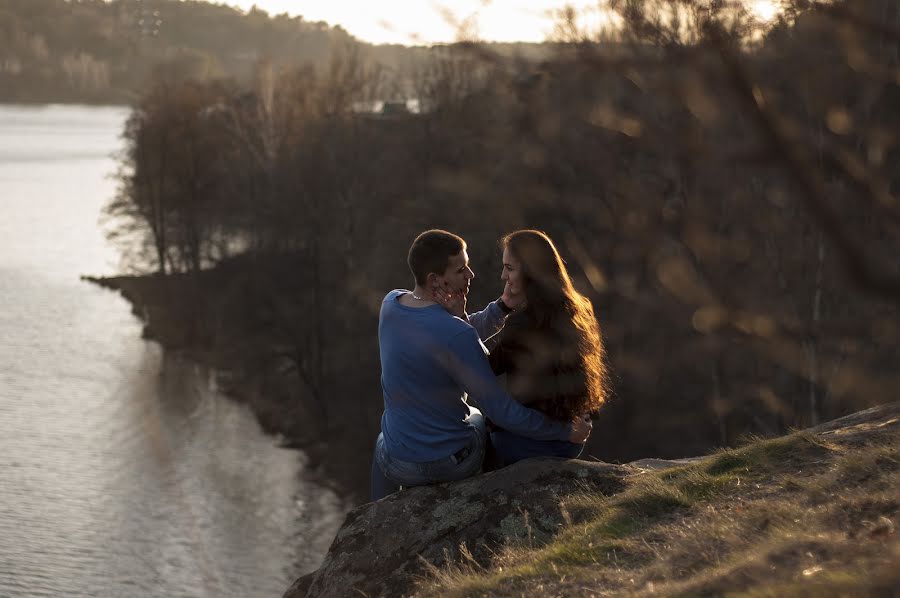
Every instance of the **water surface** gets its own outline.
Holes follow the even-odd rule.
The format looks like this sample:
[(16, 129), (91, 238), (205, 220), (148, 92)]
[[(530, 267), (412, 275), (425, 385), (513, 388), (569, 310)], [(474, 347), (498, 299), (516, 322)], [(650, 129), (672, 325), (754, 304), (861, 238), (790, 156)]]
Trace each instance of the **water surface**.
[(197, 365), (164, 355), (156, 344), (140, 339), (141, 326), (119, 295), (79, 281), (79, 274), (114, 274), (118, 269), (116, 256), (104, 239), (98, 220), (103, 205), (115, 194), (116, 161), (110, 156), (121, 149), (120, 133), (128, 112), (122, 108), (0, 106), (0, 596), (191, 596), (280, 596), (296, 575), (317, 567), (339, 524), (344, 507), (336, 495), (303, 478), (301, 453), (275, 447), (246, 408), (216, 394), (214, 375)]

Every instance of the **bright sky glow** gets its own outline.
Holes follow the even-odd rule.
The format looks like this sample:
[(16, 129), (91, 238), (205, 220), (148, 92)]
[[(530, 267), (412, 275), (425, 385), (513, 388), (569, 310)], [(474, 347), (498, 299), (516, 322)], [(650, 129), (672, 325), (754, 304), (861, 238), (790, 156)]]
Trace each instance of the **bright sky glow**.
[(763, 21), (769, 21), (775, 18), (780, 11), (780, 7), (775, 0), (756, 0), (753, 5), (752, 9), (756, 16)]
[[(458, 40), (459, 25), (470, 18), (477, 38), (492, 41), (544, 41), (553, 31), (554, 21), (553, 12), (567, 4), (566, 0), (388, 0), (381, 2), (373, 0), (224, 0), (228, 3), (246, 10), (255, 5), (271, 14), (289, 13), (311, 21), (324, 21), (333, 25), (339, 24), (357, 38), (373, 43), (425, 44)], [(597, 11), (598, 1), (570, 0), (569, 4), (580, 10)]]
[[(273, 15), (284, 13), (301, 16), (308, 21), (324, 21), (333, 25), (340, 25), (357, 38), (373, 43), (426, 44), (453, 41), (459, 39), (460, 25), (469, 24), (462, 29), (482, 40), (543, 42), (554, 30), (554, 13), (567, 4), (572, 6), (584, 15), (579, 21), (590, 30), (602, 27), (608, 18), (598, 8), (602, 3), (597, 0), (469, 0), (324, 0), (225, 0), (225, 2), (246, 10), (255, 5)], [(754, 13), (762, 20), (771, 20), (778, 12), (778, 0), (752, 0)]]

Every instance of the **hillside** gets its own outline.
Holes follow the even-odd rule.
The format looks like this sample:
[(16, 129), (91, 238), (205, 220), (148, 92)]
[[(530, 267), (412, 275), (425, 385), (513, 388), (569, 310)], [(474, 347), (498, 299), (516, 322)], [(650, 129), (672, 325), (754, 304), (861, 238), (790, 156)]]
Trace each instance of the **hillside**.
[(900, 586), (900, 544), (896, 530), (900, 505), (900, 402), (861, 412), (818, 427), (779, 438), (756, 441), (700, 459), (677, 461), (643, 460), (624, 466), (573, 461), (533, 460), (455, 484), (410, 489), (350, 512), (319, 572), (297, 582), (286, 597), (349, 594), (354, 588), (362, 595), (481, 596), (721, 596), (896, 596)]
[(135, 97), (152, 71), (162, 64), (186, 77), (232, 76), (238, 79), (249, 76), (258, 60), (265, 59), (281, 64), (305, 63), (320, 64), (326, 61), (334, 45), (355, 43), (354, 38), (341, 28), (285, 15), (271, 16), (259, 9), (246, 13), (224, 5), (193, 1), (157, 0), (134, 1), (0, 0), (0, 102), (125, 102)]
[[(0, 102), (45, 103), (130, 103), (142, 94), (152, 74), (162, 69), (172, 79), (233, 78), (242, 83), (251, 79), (260, 60), (288, 68), (300, 65), (325, 66), (335, 53), (354, 48), (366, 62), (375, 63), (393, 79), (384, 83), (389, 95), (409, 87), (411, 72), (421, 68), (429, 53), (429, 48), (394, 45), (372, 45), (356, 39), (339, 25), (253, 9), (247, 12), (219, 3), (191, 0), (0, 0)], [(501, 54), (545, 58), (550, 46), (528, 43), (492, 43), (487, 46)]]

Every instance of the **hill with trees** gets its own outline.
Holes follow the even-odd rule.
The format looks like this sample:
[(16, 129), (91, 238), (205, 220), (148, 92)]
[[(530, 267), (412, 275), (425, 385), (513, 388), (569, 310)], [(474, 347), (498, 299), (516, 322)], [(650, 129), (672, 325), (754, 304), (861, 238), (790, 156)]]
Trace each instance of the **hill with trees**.
[(271, 16), (256, 8), (246, 13), (224, 5), (198, 1), (148, 0), (0, 0), (0, 102), (127, 102), (135, 98), (154, 69), (163, 64), (188, 78), (233, 77), (241, 81), (251, 74), (256, 63), (263, 59), (279, 64), (301, 62), (323, 64), (335, 46), (356, 42), (343, 28), (286, 15)]
[[(180, 79), (203, 80), (229, 78), (248, 86), (259, 63), (270, 64), (277, 70), (304, 64), (316, 69), (326, 68), (333, 53), (354, 50), (368, 63), (378, 66), (386, 83), (380, 91), (385, 99), (410, 96), (411, 74), (420, 68), (432, 50), (426, 47), (410, 47), (399, 45), (372, 45), (356, 39), (340, 26), (284, 14), (272, 15), (255, 7), (246, 12), (226, 5), (194, 0), (0, 0), (0, 102), (47, 103), (129, 103), (139, 98), (156, 72), (164, 71)], [(495, 52), (543, 57), (548, 49), (540, 44), (518, 43), (488, 44)]]

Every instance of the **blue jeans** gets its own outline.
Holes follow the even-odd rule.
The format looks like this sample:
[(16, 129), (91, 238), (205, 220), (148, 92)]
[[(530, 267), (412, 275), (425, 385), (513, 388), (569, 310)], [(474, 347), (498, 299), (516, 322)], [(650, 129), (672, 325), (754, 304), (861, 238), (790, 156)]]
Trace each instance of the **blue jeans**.
[(536, 440), (524, 437), (502, 429), (496, 428), (490, 434), (490, 442), (493, 450), (491, 468), (498, 468), (506, 466), (527, 458), (547, 456), (551, 457), (574, 458), (579, 457), (585, 445), (558, 440)]
[(405, 487), (426, 485), (465, 479), (480, 472), (485, 453), (486, 437), (485, 420), (481, 413), (474, 409), (466, 421), (474, 426), (473, 439), (467, 451), (433, 461), (419, 463), (399, 460), (390, 456), (385, 449), (383, 434), (379, 434), (375, 447), (372, 469), (372, 501), (378, 500), (399, 490), (401, 486)]

